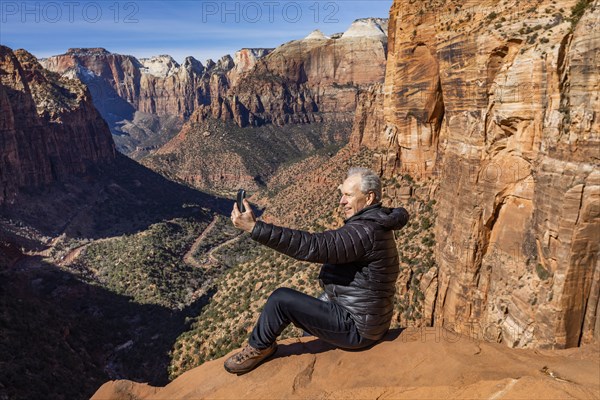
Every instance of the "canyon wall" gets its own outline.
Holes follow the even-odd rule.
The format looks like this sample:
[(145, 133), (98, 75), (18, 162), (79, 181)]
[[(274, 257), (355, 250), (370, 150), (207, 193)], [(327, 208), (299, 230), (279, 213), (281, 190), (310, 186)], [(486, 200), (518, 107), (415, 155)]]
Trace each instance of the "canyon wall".
[(320, 122), (324, 120), (352, 120), (357, 104), (357, 96), (360, 89), (377, 82), (383, 82), (385, 71), (385, 61), (387, 37), (382, 29), (382, 24), (373, 19), (357, 20), (341, 37), (330, 38), (317, 31), (305, 38), (287, 43), (277, 48), (267, 56), (259, 60), (250, 72), (241, 77), (229, 93), (231, 99), (227, 106), (232, 110), (234, 119), (240, 126), (253, 125), (261, 125), (266, 122), (281, 125), (293, 123)]
[(197, 107), (187, 122), (176, 136), (143, 161), (145, 165), (161, 173), (202, 189), (226, 193), (242, 187), (255, 192), (264, 185), (281, 164), (329, 147), (329, 153), (348, 143), (357, 107), (361, 107), (363, 92), (373, 91), (372, 86), (384, 84), (387, 36), (387, 20), (368, 18), (355, 21), (346, 32), (329, 37), (316, 30), (303, 39), (288, 42), (269, 52), (244, 49), (236, 54), (236, 63), (228, 73), (210, 78), (211, 101)]
[(0, 46), (0, 146), (2, 153), (0, 160), (0, 204), (11, 201), (19, 188), (34, 187), (53, 182), (73, 174), (84, 174), (89, 167), (101, 163), (111, 163), (115, 157), (115, 148), (108, 127), (94, 107), (89, 91), (81, 82), (63, 77), (43, 69), (34, 56), (23, 50), (13, 51), (8, 47)]
[(231, 57), (225, 58), (217, 64), (209, 60), (206, 66), (192, 57), (187, 57), (181, 66), (169, 55), (161, 55), (145, 59), (138, 59), (130, 55), (114, 54), (102, 48), (71, 48), (64, 54), (50, 57), (41, 61), (44, 67), (65, 76), (80, 79), (90, 90), (95, 106), (109, 125), (118, 149), (126, 154), (141, 157), (154, 149), (159, 147), (176, 134), (180, 129), (184, 120), (188, 118), (199, 104), (210, 104), (209, 82), (212, 75), (223, 75), (231, 62)]
[(585, 13), (570, 12), (576, 1), (525, 3), (491, 1), (461, 4), (449, 1), (426, 3), (395, 0), (390, 13), (387, 69), (384, 88), (367, 96), (376, 108), (382, 103), (382, 116), (362, 111), (372, 119), (358, 118), (362, 125), (355, 125), (351, 142), (377, 150), (375, 163), (386, 177), (408, 173), (422, 182), (433, 182), (437, 221), (435, 229), (438, 291), (424, 300), (433, 306), (433, 322), (470, 335), (519, 347), (568, 347), (590, 342), (600, 336), (600, 265), (598, 259), (600, 247), (600, 70), (600, 7), (597, 1), (580, 3), (577, 9), (585, 8)]
[(387, 37), (387, 19), (366, 18), (355, 21), (347, 31), (329, 37), (316, 30), (305, 38), (285, 43), (275, 49), (241, 49), (233, 57), (226, 55), (217, 62), (208, 59), (205, 65), (192, 57), (187, 57), (181, 66), (169, 55), (161, 55), (146, 59), (111, 53), (102, 48), (73, 48), (62, 54), (42, 60), (43, 66), (50, 70), (82, 80), (90, 89), (96, 106), (110, 126), (119, 150), (127, 154), (142, 156), (162, 145), (179, 131), (182, 123), (188, 121), (203, 121), (207, 118), (233, 122), (240, 127), (273, 124), (320, 122), (325, 120), (351, 121), (357, 104), (357, 94), (363, 86), (384, 80)]
[(199, 84), (203, 74), (207, 69), (197, 60), (192, 57), (187, 57), (181, 66), (167, 54), (145, 59), (138, 59), (130, 55), (114, 54), (102, 48), (71, 48), (64, 54), (50, 57), (41, 61), (45, 68), (62, 74), (68, 72), (74, 73), (89, 86), (100, 110), (126, 116), (127, 112), (139, 111), (160, 116), (173, 115), (188, 117), (199, 102), (206, 101), (202, 96), (202, 92), (196, 93), (196, 88)]

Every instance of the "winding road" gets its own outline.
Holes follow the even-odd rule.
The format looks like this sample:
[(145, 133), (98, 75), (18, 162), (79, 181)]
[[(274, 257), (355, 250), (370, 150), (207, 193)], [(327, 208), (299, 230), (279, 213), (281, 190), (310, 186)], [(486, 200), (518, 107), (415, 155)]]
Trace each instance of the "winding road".
[[(194, 256), (201, 244), (214, 229), (219, 221), (219, 216), (215, 216), (209, 224), (195, 240), (191, 247), (183, 256), (183, 261), (187, 264), (197, 268), (207, 268), (206, 263), (202, 263), (197, 259)], [(67, 266), (77, 259), (85, 248), (90, 245), (102, 241), (108, 240), (111, 238), (103, 238), (79, 246), (72, 249), (64, 256), (61, 259), (54, 262), (61, 267)], [(204, 254), (203, 258), (208, 257), (209, 266), (218, 264), (219, 260), (212, 254), (241, 237), (241, 233), (221, 243)], [(33, 269), (33, 260), (28, 260), (20, 260), (19, 267), (22, 269)], [(48, 257), (51, 247), (41, 252), (31, 255), (38, 256)], [(55, 242), (57, 238), (52, 241)]]
[[(196, 253), (202, 242), (206, 237), (214, 228), (218, 222), (219, 216), (215, 216), (211, 222), (198, 238), (194, 242), (189, 251), (184, 255), (183, 260), (185, 263), (193, 266), (197, 268), (206, 268), (206, 265), (199, 262), (199, 261), (192, 255)], [(209, 250), (206, 255), (209, 261), (209, 265), (219, 264), (219, 260), (214, 256), (214, 252), (231, 243), (238, 239), (241, 235), (241, 233), (234, 237), (225, 241), (221, 243), (217, 246)]]
[(206, 228), (194, 242), (191, 247), (189, 251), (184, 255), (183, 260), (185, 263), (193, 266), (197, 268), (202, 268), (202, 264), (199, 263), (193, 256), (193, 255), (198, 249), (202, 242), (206, 237), (214, 228), (218, 220), (218, 216), (215, 216), (208, 226)]

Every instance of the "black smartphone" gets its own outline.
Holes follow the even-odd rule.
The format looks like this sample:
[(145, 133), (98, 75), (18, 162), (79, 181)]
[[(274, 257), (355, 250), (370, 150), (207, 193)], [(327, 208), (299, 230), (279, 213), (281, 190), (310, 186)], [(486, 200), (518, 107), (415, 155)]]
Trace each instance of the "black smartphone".
[(245, 213), (245, 208), (243, 203), (243, 199), (245, 199), (246, 195), (246, 191), (243, 189), (239, 189), (237, 193), (237, 206), (239, 211), (243, 213), (244, 211)]

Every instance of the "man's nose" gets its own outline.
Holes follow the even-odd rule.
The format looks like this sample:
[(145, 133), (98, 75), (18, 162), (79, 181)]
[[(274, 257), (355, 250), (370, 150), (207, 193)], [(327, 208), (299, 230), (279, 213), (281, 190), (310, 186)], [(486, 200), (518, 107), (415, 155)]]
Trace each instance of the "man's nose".
[(342, 196), (339, 203), (342, 204), (342, 205), (347, 203), (347, 201), (345, 196)]

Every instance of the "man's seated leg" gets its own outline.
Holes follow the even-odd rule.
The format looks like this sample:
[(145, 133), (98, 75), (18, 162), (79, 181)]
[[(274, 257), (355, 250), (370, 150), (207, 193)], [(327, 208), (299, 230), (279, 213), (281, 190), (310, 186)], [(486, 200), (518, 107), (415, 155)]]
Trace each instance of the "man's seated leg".
[[(286, 288), (279, 288), (271, 294), (249, 338), (249, 350), (245, 349), (229, 358), (225, 363), (225, 368), (230, 372), (239, 374), (247, 372), (254, 368), (269, 357), (277, 338), (290, 323), (336, 346), (344, 348), (358, 348), (365, 347), (375, 342), (360, 336), (352, 319), (347, 311), (335, 303), (323, 301), (292, 289)], [(242, 351), (252, 355), (247, 357), (241, 357)]]
[[(329, 301), (329, 298), (326, 292), (322, 292), (319, 296), (315, 297), (318, 299), (324, 301)], [(304, 337), (308, 336), (312, 336), (312, 334), (304, 330), (302, 336)]]

